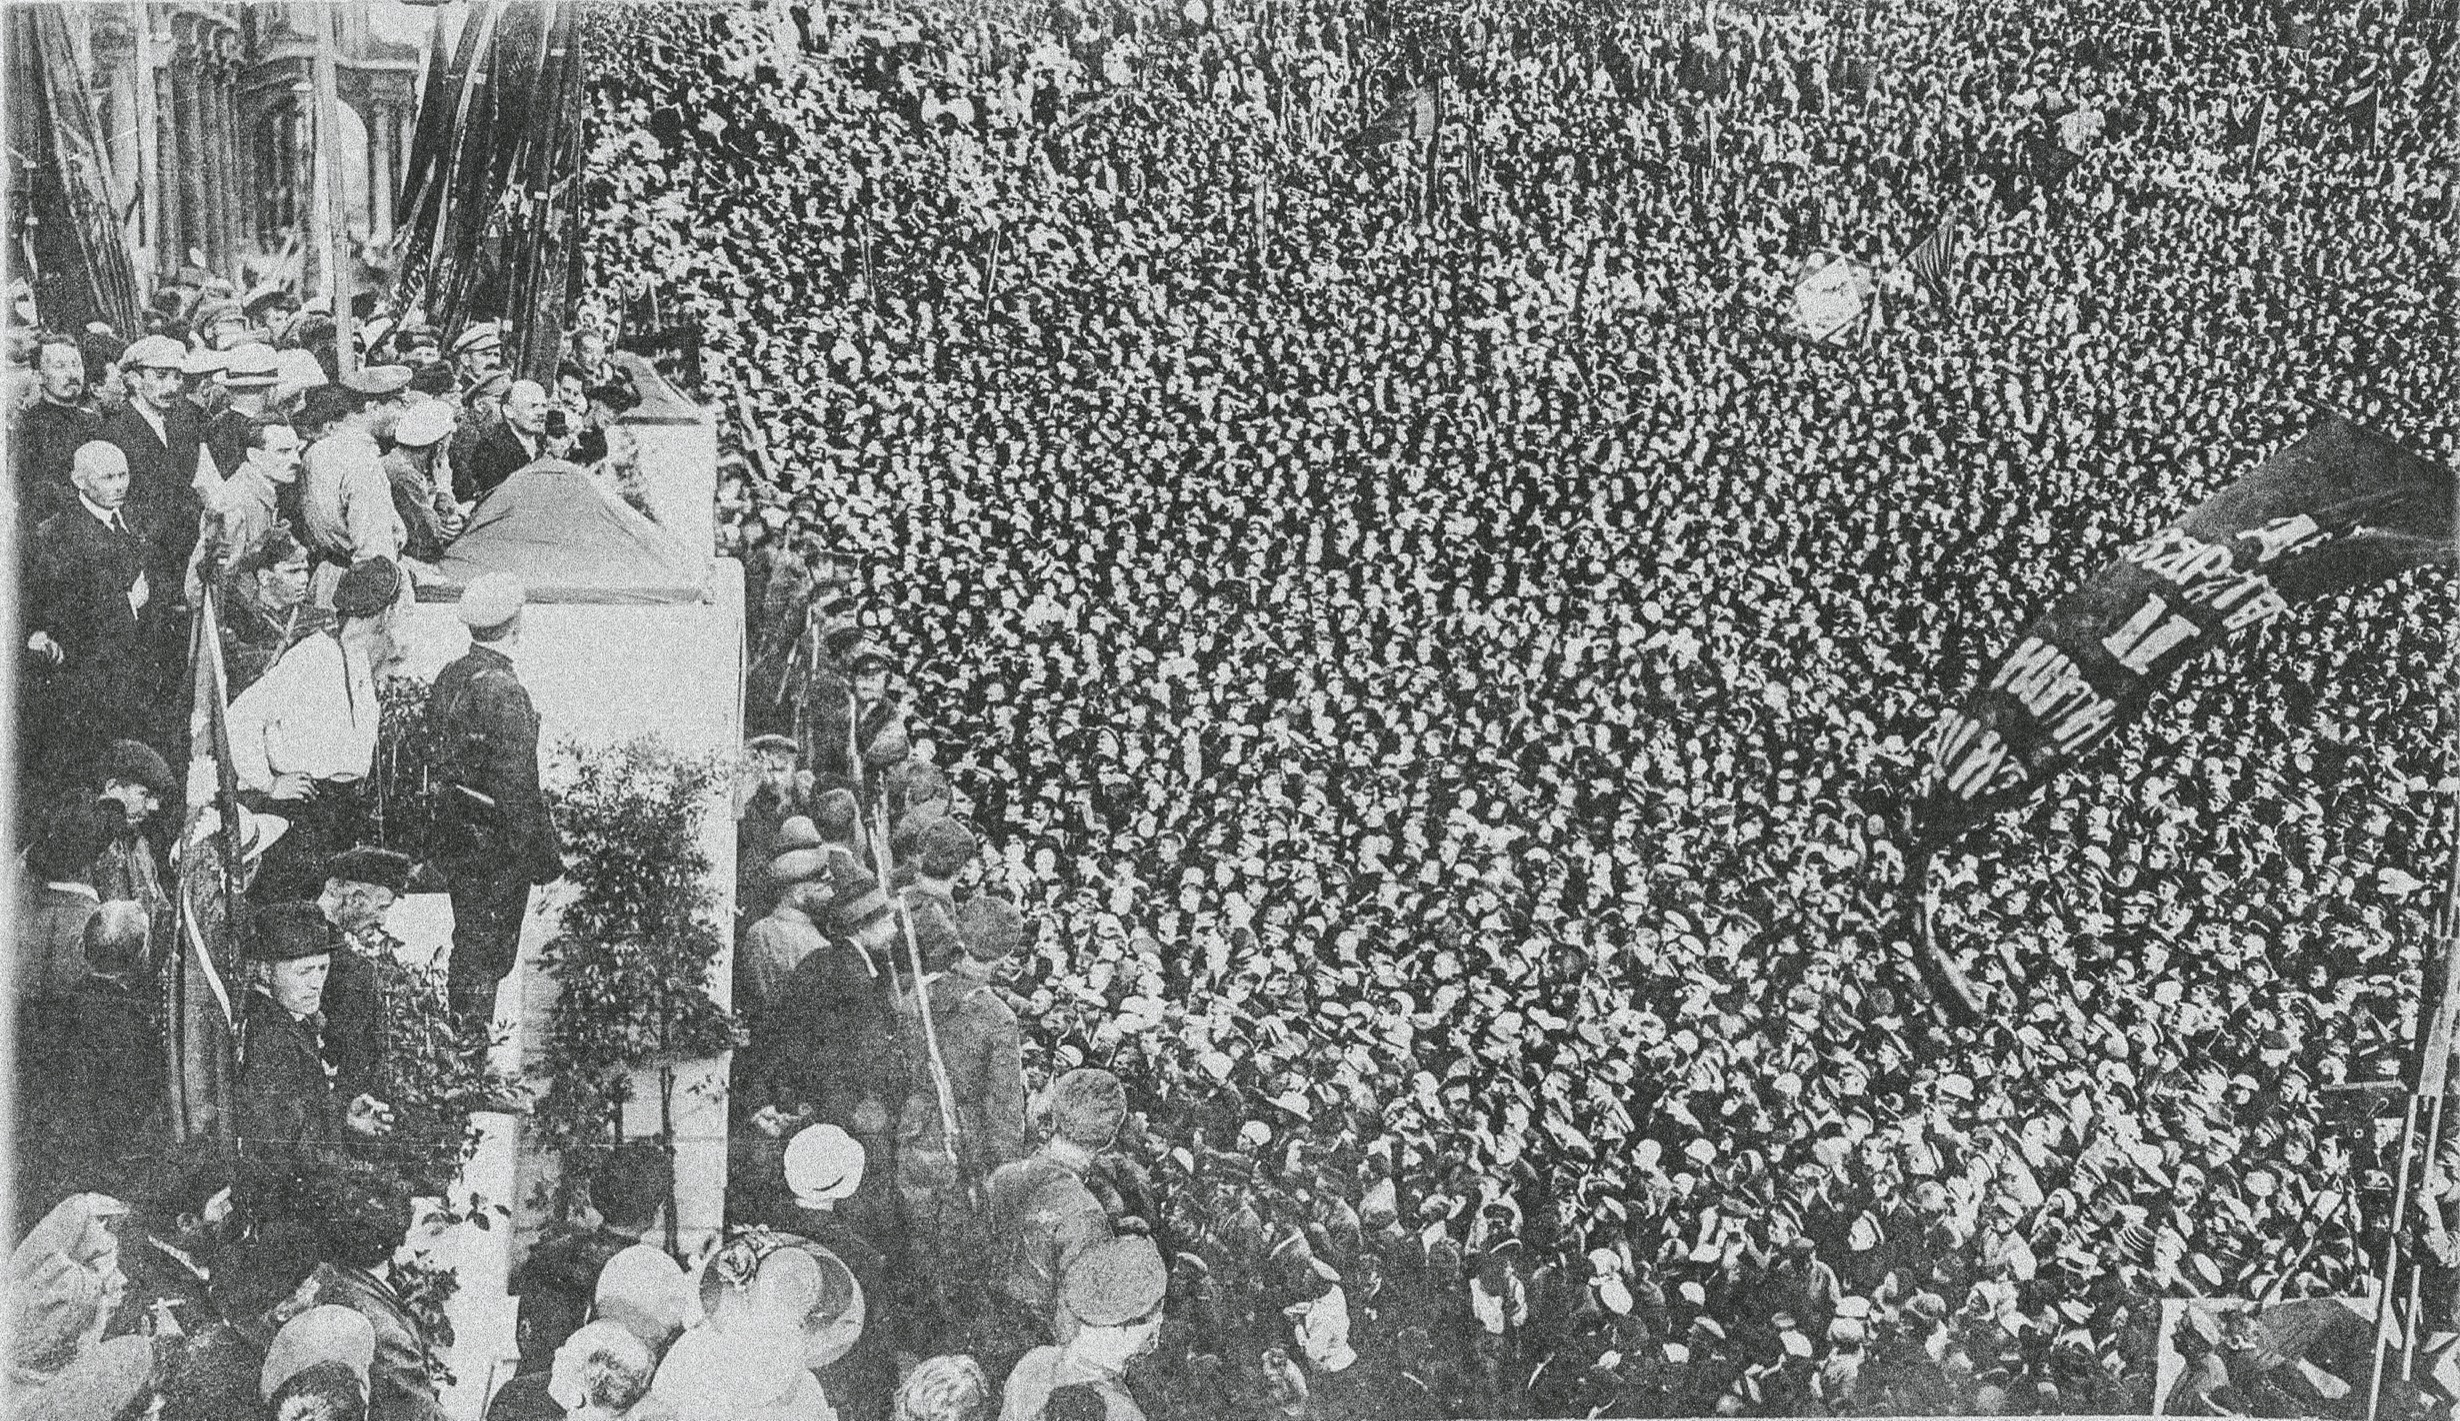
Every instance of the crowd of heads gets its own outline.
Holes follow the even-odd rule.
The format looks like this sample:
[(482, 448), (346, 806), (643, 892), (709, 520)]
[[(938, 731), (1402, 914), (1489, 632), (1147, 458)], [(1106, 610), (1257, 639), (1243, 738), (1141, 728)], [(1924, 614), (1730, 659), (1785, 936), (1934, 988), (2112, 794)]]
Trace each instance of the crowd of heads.
[[(1030, 930), (1015, 996), (1030, 1082), (1095, 1063), (1127, 1080), (1135, 1111), (1118, 1147), (1152, 1171), (1175, 1254), (1170, 1325), (1140, 1369), (1149, 1395), (1260, 1414), (2145, 1409), (2167, 1302), (2356, 1293), (2385, 1257), (2391, 1169), (2370, 1113), (2405, 1042), (2446, 823), (2448, 584), (2422, 575), (2297, 614), (2192, 668), (2109, 753), (1943, 855), (1934, 877), (1940, 938), (1986, 999), (1985, 1023), (1955, 1028), (1901, 963), (1902, 823), (1920, 734), (2025, 620), (2098, 564), (2334, 412), (2448, 462), (2455, 450), (2438, 319), (2451, 188), (2428, 90), (2450, 77), (2393, 12), (2074, 4), (1721, 13), (1711, 34), (1576, 4), (1270, 8), (1256, 14), (1075, 5), (981, 22), (756, 10), (637, 16), (602, 69), (598, 272), (613, 285), (650, 281), (708, 330), (711, 385), (753, 422), (728, 512), (760, 572), (859, 559), (870, 637), (894, 653), (914, 751), (950, 783), (981, 850), (956, 887), (1015, 896)], [(1801, 258), (1824, 249), (1881, 267), (1879, 319), (1834, 348), (1787, 337), (1783, 297)], [(1440, 91), (1432, 132), (1342, 148), (1414, 83)], [(2083, 162), (2054, 184), (2026, 179), (2027, 141), (2076, 128)], [(1960, 239), (1940, 290), (1893, 271), (1943, 221)], [(2279, 1360), (2227, 1349), (2215, 1400), (2261, 1393)]]

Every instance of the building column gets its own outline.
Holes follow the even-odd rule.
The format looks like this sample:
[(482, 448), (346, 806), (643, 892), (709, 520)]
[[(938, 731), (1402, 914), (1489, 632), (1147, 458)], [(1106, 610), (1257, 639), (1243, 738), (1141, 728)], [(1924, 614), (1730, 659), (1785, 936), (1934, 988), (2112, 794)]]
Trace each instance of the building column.
[(168, 254), (167, 266), (174, 269), (189, 262), (189, 251), (206, 247), (207, 201), (202, 167), (204, 150), (200, 132), (201, 110), (198, 77), (200, 58), (195, 21), (183, 17), (175, 20), (177, 44), (169, 70), (172, 93), (171, 109), (177, 168), (178, 245)]

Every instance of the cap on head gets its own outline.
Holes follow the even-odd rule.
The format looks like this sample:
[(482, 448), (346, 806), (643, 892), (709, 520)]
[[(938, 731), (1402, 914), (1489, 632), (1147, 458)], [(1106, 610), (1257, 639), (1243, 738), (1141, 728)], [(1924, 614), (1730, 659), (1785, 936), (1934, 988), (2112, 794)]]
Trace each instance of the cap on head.
[(451, 343), (450, 350), (455, 355), (500, 351), (502, 342), (501, 327), (497, 322), (476, 322), (467, 328)]
[(408, 387), (412, 373), (407, 365), (387, 364), (362, 367), (347, 374), (343, 381), (345, 387), (364, 397), (372, 399), (386, 398), (400, 393)]
[(249, 342), (229, 351), (221, 382), (228, 388), (240, 389), (270, 388), (280, 378), (280, 364), (277, 354), (272, 347), (261, 342)]
[(1014, 954), (1023, 945), (1023, 923), (1019, 907), (1006, 897), (981, 892), (961, 904), (956, 912), (956, 924), (968, 956), (981, 961), (1001, 961)]
[(1167, 1287), (1167, 1267), (1151, 1239), (1132, 1235), (1108, 1239), (1083, 1251), (1069, 1268), (1061, 1286), (1062, 1302), (1073, 1316), (1089, 1326), (1117, 1326), (1149, 1316), (1161, 1303)]
[(346, 617), (371, 617), (383, 612), (395, 604), (401, 593), (402, 575), (399, 566), (389, 559), (379, 557), (360, 560), (345, 573), (336, 586), (333, 596), (333, 607), (338, 615)]
[(153, 369), (179, 371), (185, 370), (188, 351), (178, 340), (162, 335), (148, 335), (131, 344), (120, 358), (124, 370)]
[(1051, 1087), (1050, 1111), (1056, 1133), (1070, 1142), (1092, 1150), (1107, 1147), (1115, 1138), (1128, 1110), (1123, 1084), (1112, 1072), (1096, 1067), (1079, 1067), (1060, 1076)]
[(475, 633), (490, 633), (508, 625), (521, 613), (526, 601), (526, 589), (521, 580), (507, 573), (493, 572), (474, 578), (465, 588), (458, 602), (457, 614), (460, 620)]
[(953, 819), (942, 819), (932, 822), (924, 831), (918, 851), (916, 866), (919, 872), (935, 878), (951, 878), (978, 856), (979, 850), (975, 836), (965, 825)]
[(822, 834), (811, 818), (797, 815), (785, 819), (779, 829), (775, 847), (779, 856), (801, 850), (817, 849), (823, 846)]
[(410, 448), (427, 448), (439, 443), (452, 433), (455, 422), (452, 408), (441, 400), (431, 400), (415, 406), (397, 422), (394, 432), (395, 445)]
[(345, 1306), (326, 1304), (309, 1308), (283, 1325), (268, 1348), (260, 1372), (260, 1396), (267, 1401), (291, 1377), (320, 1363), (337, 1362), (351, 1369), (364, 1385), (375, 1358), (376, 1340), (373, 1324), (363, 1313)]
[(798, 1198), (833, 1200), (849, 1198), (860, 1186), (867, 1166), (863, 1146), (838, 1125), (822, 1123), (806, 1127), (789, 1142), (784, 1161), (784, 1174), (788, 1187)]
[(351, 849), (330, 859), (326, 871), (327, 880), (365, 884), (386, 889), (397, 895), (406, 892), (413, 863), (405, 854), (376, 847), (364, 846)]
[(287, 902), (270, 905), (256, 915), (251, 953), (252, 959), (270, 962), (287, 962), (331, 954), (335, 934), (321, 911), (311, 902)]
[(106, 785), (116, 781), (139, 785), (160, 797), (168, 797), (174, 790), (174, 780), (167, 762), (160, 753), (142, 742), (133, 740), (116, 740), (107, 746), (97, 764), (96, 782)]

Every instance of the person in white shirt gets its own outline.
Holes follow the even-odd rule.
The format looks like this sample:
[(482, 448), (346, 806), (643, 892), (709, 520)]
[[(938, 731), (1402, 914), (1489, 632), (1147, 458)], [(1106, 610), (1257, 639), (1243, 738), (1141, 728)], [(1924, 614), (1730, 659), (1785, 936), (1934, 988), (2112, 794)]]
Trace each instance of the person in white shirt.
[(335, 628), (302, 640), (229, 706), (229, 735), (244, 803), (288, 818), (293, 829), (268, 856), (258, 886), (273, 900), (314, 897), (329, 857), (358, 843), (381, 717), (374, 673), (392, 657), (391, 623), (404, 576), (396, 564), (372, 558), (353, 567), (334, 589)]
[(308, 392), (294, 421), (300, 433), (313, 437), (306, 451), (301, 483), (302, 536), (317, 557), (310, 598), (319, 606), (332, 606), (334, 590), (346, 570), (371, 558), (399, 562), (408, 534), (392, 501), (391, 486), (376, 439), (370, 431), (366, 397), (342, 386), (321, 386)]

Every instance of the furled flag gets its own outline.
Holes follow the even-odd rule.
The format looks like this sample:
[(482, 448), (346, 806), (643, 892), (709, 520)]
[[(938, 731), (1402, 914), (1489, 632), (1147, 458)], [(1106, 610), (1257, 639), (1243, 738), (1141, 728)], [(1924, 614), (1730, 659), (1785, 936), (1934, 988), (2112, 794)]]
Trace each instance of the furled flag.
[(1943, 304), (1952, 304), (1952, 294), (1947, 284), (1947, 277), (1959, 254), (1959, 234), (1953, 217), (1943, 215), (1934, 230), (1908, 253), (1903, 263), (1903, 269), (1926, 288)]
[(2222, 140), (2222, 147), (2229, 150), (2246, 149), (2248, 154), (2246, 165), (2250, 173), (2260, 165), (2270, 117), (2269, 94), (2259, 96), (2253, 106), (2226, 130)]
[(2342, 104), (2341, 113), (2356, 141), (2365, 147), (2372, 148), (2378, 128), (2380, 105), (2380, 85), (2370, 83)]
[(1354, 153), (1385, 146), (1408, 139), (1423, 142), (1434, 137), (1439, 111), (1437, 92), (1432, 86), (1419, 85), (1407, 90), (1400, 99), (1343, 144), (1344, 149)]
[(2375, 432), (2334, 417), (2177, 521), (2122, 549), (2114, 563), (2060, 600), (2015, 643), (1962, 705), (1943, 714), (1928, 734), (1914, 827), (1922, 843), (1943, 843), (1997, 811), (2022, 803), (2038, 784), (2073, 763), (2140, 712), (2166, 677), (2214, 642), (2270, 621), (2284, 610), (2453, 558), (2454, 473)]

